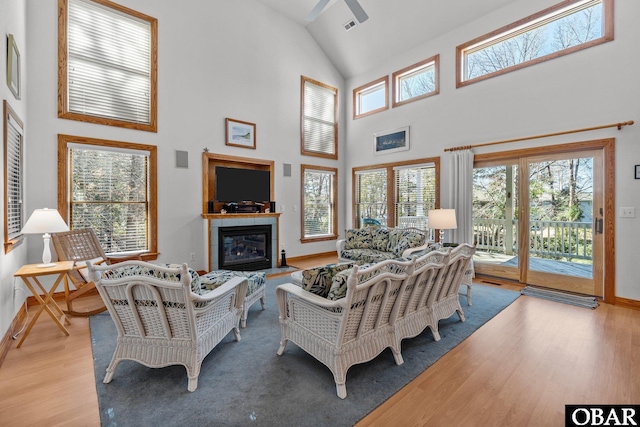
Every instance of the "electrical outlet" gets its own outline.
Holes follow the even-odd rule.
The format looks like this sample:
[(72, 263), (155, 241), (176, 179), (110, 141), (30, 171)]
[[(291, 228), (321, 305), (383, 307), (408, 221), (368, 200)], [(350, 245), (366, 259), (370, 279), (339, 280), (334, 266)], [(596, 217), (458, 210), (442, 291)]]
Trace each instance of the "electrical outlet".
[(622, 218), (635, 218), (635, 207), (621, 207), (619, 216)]
[(190, 261), (195, 261), (196, 259), (196, 254), (197, 253), (193, 252), (191, 253), (190, 254)]

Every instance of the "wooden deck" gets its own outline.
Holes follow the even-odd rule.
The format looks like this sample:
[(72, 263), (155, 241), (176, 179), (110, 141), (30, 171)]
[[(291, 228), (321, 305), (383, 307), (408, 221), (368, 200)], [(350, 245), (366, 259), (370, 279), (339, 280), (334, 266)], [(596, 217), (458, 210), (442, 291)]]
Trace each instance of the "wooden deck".
[[(530, 269), (537, 271), (587, 278), (592, 278), (592, 264), (587, 264), (570, 262), (536, 258), (530, 258)], [(476, 251), (474, 258), (474, 263), (480, 263), (510, 266), (517, 268), (518, 264), (518, 256), (499, 254), (501, 253), (492, 253), (480, 251)]]

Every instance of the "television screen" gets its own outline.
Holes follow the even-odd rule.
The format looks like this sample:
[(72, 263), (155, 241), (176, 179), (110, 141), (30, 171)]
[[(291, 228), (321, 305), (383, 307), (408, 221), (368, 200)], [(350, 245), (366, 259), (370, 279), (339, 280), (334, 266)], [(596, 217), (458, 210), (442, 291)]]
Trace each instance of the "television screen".
[(245, 169), (216, 166), (215, 171), (216, 182), (215, 189), (215, 200), (219, 202), (239, 202), (243, 201), (262, 202), (267, 202), (271, 200), (270, 193), (270, 172), (265, 170)]

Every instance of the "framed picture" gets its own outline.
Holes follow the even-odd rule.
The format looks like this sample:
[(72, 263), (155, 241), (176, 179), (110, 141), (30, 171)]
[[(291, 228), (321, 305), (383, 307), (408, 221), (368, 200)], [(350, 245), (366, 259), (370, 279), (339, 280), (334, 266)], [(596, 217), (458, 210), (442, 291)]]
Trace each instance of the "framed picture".
[(401, 151), (405, 151), (410, 149), (409, 126), (392, 130), (374, 133), (374, 154), (386, 154)]
[(640, 165), (635, 165), (635, 179), (640, 179)]
[(226, 118), (226, 145), (254, 149), (256, 148), (256, 125), (253, 123)]
[(18, 101), (20, 98), (20, 56), (14, 36), (10, 34), (7, 37), (7, 85)]

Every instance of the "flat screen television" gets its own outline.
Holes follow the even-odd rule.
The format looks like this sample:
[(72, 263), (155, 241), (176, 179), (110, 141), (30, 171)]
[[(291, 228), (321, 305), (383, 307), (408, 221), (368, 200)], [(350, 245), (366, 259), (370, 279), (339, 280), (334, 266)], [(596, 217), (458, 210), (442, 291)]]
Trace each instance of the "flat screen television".
[(271, 200), (270, 189), (270, 171), (264, 170), (235, 168), (215, 166), (215, 201), (220, 202), (239, 202), (243, 201), (262, 202), (267, 202)]

